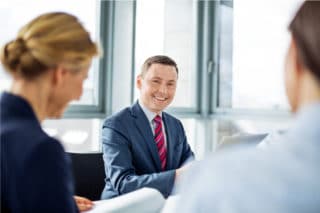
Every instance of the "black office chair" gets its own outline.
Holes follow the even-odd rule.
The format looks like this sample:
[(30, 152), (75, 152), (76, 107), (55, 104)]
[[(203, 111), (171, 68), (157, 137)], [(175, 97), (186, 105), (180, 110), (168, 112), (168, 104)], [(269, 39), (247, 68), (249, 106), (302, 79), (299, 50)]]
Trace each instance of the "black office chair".
[(102, 153), (69, 153), (72, 161), (73, 173), (75, 184), (75, 195), (82, 196), (87, 198), (91, 200), (99, 200), (103, 189), (105, 185), (104, 179), (105, 177), (104, 164), (103, 160)]

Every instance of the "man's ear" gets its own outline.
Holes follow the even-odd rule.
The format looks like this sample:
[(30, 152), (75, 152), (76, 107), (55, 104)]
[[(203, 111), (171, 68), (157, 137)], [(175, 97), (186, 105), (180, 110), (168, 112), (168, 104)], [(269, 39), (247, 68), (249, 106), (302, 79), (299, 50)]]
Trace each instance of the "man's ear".
[(142, 84), (142, 80), (143, 80), (141, 75), (138, 75), (136, 79), (136, 84), (138, 89), (141, 89)]

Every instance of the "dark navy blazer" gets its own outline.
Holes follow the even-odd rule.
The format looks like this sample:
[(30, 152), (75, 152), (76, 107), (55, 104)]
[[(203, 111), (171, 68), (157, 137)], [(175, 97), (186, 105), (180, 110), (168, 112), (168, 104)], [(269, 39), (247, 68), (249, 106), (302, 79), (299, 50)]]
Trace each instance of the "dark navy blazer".
[(163, 121), (165, 126), (167, 141), (167, 162), (165, 171), (161, 171), (161, 165), (157, 147), (154, 141), (152, 130), (145, 114), (139, 104), (136, 103), (130, 107), (126, 108), (105, 120), (102, 132), (103, 152), (106, 175), (106, 184), (102, 195), (102, 199), (106, 199), (130, 192), (143, 187), (149, 187), (157, 189), (162, 193), (164, 197), (168, 197), (172, 190), (174, 182), (175, 173), (175, 169), (180, 168), (186, 161), (195, 158), (187, 142), (186, 136), (182, 125), (180, 121), (167, 113), (163, 112)]
[(23, 99), (23, 98), (4, 92), (0, 99), (0, 130), (1, 152), (1, 210), (5, 209), (11, 212), (26, 212), (67, 213), (78, 212), (73, 197), (73, 186), (70, 163), (70, 161), (67, 157), (61, 144), (56, 140), (48, 136), (42, 129), (30, 105)]

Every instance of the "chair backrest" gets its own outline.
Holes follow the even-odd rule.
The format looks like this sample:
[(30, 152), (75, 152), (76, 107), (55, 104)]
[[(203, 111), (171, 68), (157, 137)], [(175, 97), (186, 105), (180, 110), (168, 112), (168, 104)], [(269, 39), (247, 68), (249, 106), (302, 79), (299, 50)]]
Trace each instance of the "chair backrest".
[(99, 200), (105, 184), (104, 178), (105, 178), (104, 164), (103, 160), (102, 153), (69, 153), (72, 161), (73, 173), (75, 184), (75, 195), (82, 196), (87, 198), (91, 200)]

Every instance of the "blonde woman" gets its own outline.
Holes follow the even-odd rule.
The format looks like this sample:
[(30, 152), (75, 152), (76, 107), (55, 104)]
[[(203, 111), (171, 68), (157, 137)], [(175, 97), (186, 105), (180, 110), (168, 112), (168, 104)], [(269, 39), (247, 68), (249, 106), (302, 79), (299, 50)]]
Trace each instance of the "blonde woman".
[(92, 58), (98, 54), (97, 45), (90, 38), (89, 34), (76, 17), (66, 13), (47, 13), (36, 18), (22, 28), (18, 33), (17, 37), (3, 46), (0, 53), (1, 63), (13, 78), (13, 82), (10, 91), (1, 94), (0, 104), (1, 172), (1, 210), (12, 212), (66, 212), (70, 213), (91, 208), (92, 202), (84, 198), (73, 197), (73, 185), (70, 165), (70, 161), (66, 155), (60, 142), (49, 136), (42, 130), (40, 123), (47, 118), (59, 118), (70, 101), (79, 99), (82, 93), (83, 82), (87, 77)]

